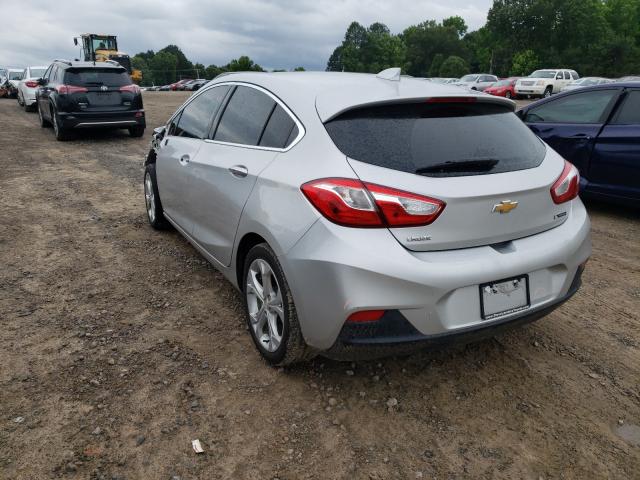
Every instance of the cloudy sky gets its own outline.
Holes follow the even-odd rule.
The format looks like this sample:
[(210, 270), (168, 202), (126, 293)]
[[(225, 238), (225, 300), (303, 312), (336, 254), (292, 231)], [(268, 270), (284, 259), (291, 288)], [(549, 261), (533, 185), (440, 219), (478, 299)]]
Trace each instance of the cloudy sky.
[(428, 19), (440, 20), (452, 15), (461, 15), (472, 30), (483, 25), (492, 0), (219, 0), (14, 0), (3, 1), (0, 28), (0, 66), (47, 65), (53, 58), (72, 58), (80, 56), (72, 38), (81, 33), (105, 33), (118, 35), (119, 48), (132, 55), (140, 51), (157, 50), (169, 44), (179, 45), (190, 60), (201, 63), (222, 65), (241, 55), (247, 55), (265, 68), (291, 68), (301, 65), (308, 69), (324, 69), (329, 55), (342, 40), (347, 27), (353, 19), (365, 25), (378, 21), (385, 23), (396, 34), (407, 26)]

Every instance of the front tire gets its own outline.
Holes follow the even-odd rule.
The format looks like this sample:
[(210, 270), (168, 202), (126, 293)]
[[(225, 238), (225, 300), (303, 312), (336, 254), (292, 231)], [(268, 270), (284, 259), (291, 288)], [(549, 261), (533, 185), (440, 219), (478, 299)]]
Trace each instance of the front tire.
[(69, 131), (60, 125), (60, 123), (57, 112), (53, 108), (51, 113), (53, 128), (56, 140), (61, 141), (65, 141), (69, 139)]
[(510, 91), (507, 91), (505, 95), (506, 98), (508, 99), (512, 99), (513, 96), (512, 95)]
[(147, 217), (150, 225), (157, 230), (164, 230), (169, 228), (169, 224), (164, 215), (162, 205), (158, 191), (155, 164), (148, 164), (145, 168), (144, 183), (145, 205), (147, 213)]
[(41, 128), (45, 128), (49, 126), (50, 124), (44, 117), (41, 110), (39, 102), (37, 102), (37, 110), (39, 119), (39, 123), (41, 127)]
[(550, 86), (548, 86), (545, 90), (543, 94), (543, 98), (547, 98), (551, 97), (552, 93), (552, 87)]
[(292, 295), (281, 266), (271, 248), (264, 242), (253, 247), (246, 256), (244, 263), (242, 287), (247, 315), (247, 322), (254, 344), (264, 359), (271, 365), (282, 366), (309, 360), (316, 354), (306, 345), (302, 335)]

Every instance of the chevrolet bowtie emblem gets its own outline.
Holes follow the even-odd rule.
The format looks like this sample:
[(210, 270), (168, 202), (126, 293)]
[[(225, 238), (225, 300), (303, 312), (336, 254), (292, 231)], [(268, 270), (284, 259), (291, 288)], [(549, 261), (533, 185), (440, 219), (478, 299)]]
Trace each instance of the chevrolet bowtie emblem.
[(492, 212), (495, 213), (506, 214), (518, 207), (518, 201), (505, 200), (493, 206)]

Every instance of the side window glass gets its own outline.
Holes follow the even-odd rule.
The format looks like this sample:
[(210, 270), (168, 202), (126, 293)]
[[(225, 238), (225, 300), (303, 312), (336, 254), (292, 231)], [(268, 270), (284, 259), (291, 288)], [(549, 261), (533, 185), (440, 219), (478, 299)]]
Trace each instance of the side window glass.
[(612, 100), (617, 94), (618, 90), (601, 90), (575, 94), (550, 101), (540, 106), (529, 111), (525, 118), (525, 122), (532, 123), (563, 123), (586, 124), (601, 123), (604, 121), (603, 117), (608, 107)]
[(173, 119), (169, 125), (167, 132), (167, 135), (173, 136), (177, 135), (176, 134), (177, 125), (180, 119), (182, 112), (179, 112)]
[(52, 71), (52, 66), (49, 66), (44, 75), (43, 74), (43, 78), (44, 78), (48, 80), (50, 79), (51, 69)]
[(173, 135), (199, 139), (203, 139), (208, 137), (210, 123), (223, 101), (229, 89), (228, 85), (209, 89), (199, 95), (184, 108), (178, 119)]
[(265, 125), (270, 116), (275, 105), (275, 101), (267, 95), (254, 88), (238, 86), (229, 101), (223, 113), (215, 134), (214, 140), (245, 145), (258, 145)]
[(267, 123), (259, 143), (260, 146), (275, 148), (283, 148), (289, 144), (287, 142), (295, 125), (293, 120), (280, 105), (276, 105)]
[(622, 105), (619, 109), (614, 119), (611, 123), (619, 125), (640, 125), (640, 90), (633, 90), (628, 93)]
[(570, 80), (571, 78), (570, 73), (567, 71), (565, 71), (564, 74), (564, 79), (566, 80)]
[(558, 79), (563, 79), (563, 76), (562, 72), (558, 72), (556, 75), (555, 79), (560, 80)]

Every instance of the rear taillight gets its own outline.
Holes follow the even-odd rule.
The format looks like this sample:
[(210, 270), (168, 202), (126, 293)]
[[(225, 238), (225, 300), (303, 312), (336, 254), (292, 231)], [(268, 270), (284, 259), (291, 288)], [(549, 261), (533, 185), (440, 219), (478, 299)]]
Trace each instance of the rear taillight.
[(445, 203), (439, 200), (424, 196), (375, 184), (364, 183), (359, 180), (339, 178), (328, 178), (309, 182), (301, 186), (301, 190), (313, 205), (329, 220), (340, 225), (352, 227), (370, 228), (379, 227), (398, 227), (421, 226), (430, 224), (437, 218), (445, 207)]
[(127, 85), (120, 87), (120, 91), (123, 92), (128, 92), (136, 94), (140, 93), (140, 89), (138, 85), (134, 84), (129, 84), (131, 85)]
[(84, 87), (71, 85), (66, 85), (62, 84), (57, 86), (56, 85), (55, 90), (60, 94), (65, 94), (84, 93), (88, 92), (88, 89)]
[(30, 80), (25, 82), (26, 87), (31, 88), (36, 88), (38, 85), (37, 81), (32, 81)]
[(577, 197), (579, 192), (579, 173), (575, 166), (565, 160), (564, 169), (559, 177), (552, 186), (550, 191), (554, 203), (559, 204), (569, 201)]

